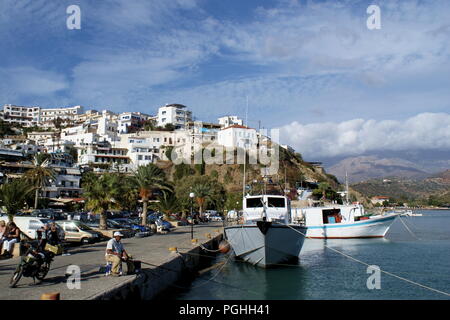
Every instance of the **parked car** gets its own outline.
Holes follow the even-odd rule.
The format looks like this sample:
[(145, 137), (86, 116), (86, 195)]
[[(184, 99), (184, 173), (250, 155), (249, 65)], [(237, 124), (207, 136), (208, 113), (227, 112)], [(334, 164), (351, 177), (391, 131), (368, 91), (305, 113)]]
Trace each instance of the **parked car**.
[(103, 237), (102, 233), (94, 230), (90, 227), (80, 221), (57, 221), (57, 224), (62, 227), (65, 232), (65, 240), (68, 242), (93, 243), (94, 242), (100, 241)]
[[(37, 230), (41, 229), (45, 225), (55, 221), (50, 219), (45, 218), (30, 216), (14, 216), (13, 221), (22, 232), (32, 239), (37, 239)], [(58, 233), (60, 239), (65, 239), (65, 232), (61, 227), (57, 225)], [(0, 216), (0, 220), (7, 222), (9, 221), (7, 216)]]
[(46, 209), (39, 209), (32, 211), (30, 215), (32, 216), (46, 218), (54, 220), (61, 220), (66, 219), (62, 210)]
[(209, 220), (212, 221), (218, 221), (220, 222), (224, 220), (224, 218), (220, 215), (217, 213), (215, 214), (210, 214), (208, 217)]
[(117, 222), (122, 225), (125, 226), (125, 225), (130, 227), (134, 230), (138, 231), (139, 232), (146, 232), (151, 231), (149, 227), (140, 225), (140, 224), (135, 222), (134, 220), (126, 218), (118, 218), (116, 219), (110, 219), (113, 221)]
[[(130, 227), (124, 226), (116, 222), (111, 221), (113, 220), (108, 219), (107, 222), (107, 227), (110, 229), (115, 229), (119, 231), (123, 234), (125, 238), (132, 237), (134, 236), (136, 232), (132, 229)], [(85, 223), (88, 226), (92, 228), (99, 229), (99, 220), (92, 220), (94, 221), (89, 221)]]

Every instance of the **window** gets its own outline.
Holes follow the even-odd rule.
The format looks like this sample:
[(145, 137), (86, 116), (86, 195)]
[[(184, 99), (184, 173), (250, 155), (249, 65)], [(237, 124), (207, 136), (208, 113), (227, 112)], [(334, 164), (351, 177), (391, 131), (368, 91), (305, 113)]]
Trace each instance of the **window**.
[(250, 198), (246, 199), (246, 207), (249, 208), (262, 208), (263, 206), (262, 198), (260, 197), (256, 198)]
[(286, 199), (282, 198), (269, 197), (268, 200), (268, 207), (271, 208), (269, 207), (281, 208), (285, 207), (285, 200)]
[(66, 232), (79, 232), (78, 228), (75, 228), (77, 227), (71, 224), (65, 224), (64, 227)]
[(29, 229), (34, 230), (36, 230), (42, 227), (43, 224), (40, 221), (36, 220), (30, 220), (29, 223)]

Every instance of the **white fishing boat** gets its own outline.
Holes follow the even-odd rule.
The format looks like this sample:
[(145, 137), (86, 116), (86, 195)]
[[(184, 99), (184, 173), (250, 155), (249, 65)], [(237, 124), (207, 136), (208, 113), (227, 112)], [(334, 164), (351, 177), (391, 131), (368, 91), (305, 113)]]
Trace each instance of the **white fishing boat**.
[(297, 216), (301, 216), (307, 229), (306, 238), (331, 239), (360, 238), (371, 238), (384, 237), (397, 216), (399, 216), (399, 213), (390, 213), (375, 215), (367, 215), (364, 211), (364, 207), (359, 203), (354, 205), (335, 205), (320, 207), (311, 207), (299, 209), (299, 212)]
[(258, 196), (248, 196), (244, 197), (243, 206), (242, 224), (225, 227), (225, 235), (236, 256), (252, 264), (262, 267), (267, 267), (298, 259), (304, 240), (306, 232), (306, 228), (299, 224), (291, 223), (291, 215), (289, 199), (285, 196), (273, 195), (260, 195)]
[(407, 210), (403, 212), (402, 211), (401, 216), (407, 216), (414, 217), (423, 216), (423, 214), (419, 213), (415, 213), (411, 210)]

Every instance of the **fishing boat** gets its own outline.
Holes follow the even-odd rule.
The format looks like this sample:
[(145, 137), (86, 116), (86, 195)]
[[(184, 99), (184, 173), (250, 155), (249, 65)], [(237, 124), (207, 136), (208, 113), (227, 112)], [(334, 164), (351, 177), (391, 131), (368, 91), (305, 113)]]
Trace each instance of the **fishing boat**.
[(411, 210), (407, 210), (401, 213), (402, 216), (407, 216), (414, 217), (423, 216), (423, 214), (419, 213), (415, 213)]
[(371, 238), (384, 237), (397, 216), (399, 216), (399, 213), (388, 213), (375, 215), (365, 214), (364, 207), (360, 204), (354, 204), (350, 205), (335, 205), (319, 207), (312, 207), (302, 208), (294, 219), (302, 218), (307, 229), (306, 238), (331, 239), (360, 238)]
[(291, 223), (291, 213), (289, 200), (287, 197), (278, 195), (259, 195), (257, 196), (245, 196), (243, 200), (243, 212), (241, 224), (225, 227), (225, 235), (236, 256), (241, 259), (254, 265), (264, 268), (291, 261), (298, 259), (304, 240), (306, 232), (306, 228), (300, 224), (296, 223)]

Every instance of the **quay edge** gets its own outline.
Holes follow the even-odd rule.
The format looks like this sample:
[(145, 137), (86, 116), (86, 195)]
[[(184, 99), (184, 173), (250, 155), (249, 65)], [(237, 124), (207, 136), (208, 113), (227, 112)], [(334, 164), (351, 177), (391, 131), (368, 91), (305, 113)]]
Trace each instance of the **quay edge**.
[[(153, 267), (142, 264), (143, 270), (135, 277), (119, 284), (100, 293), (87, 298), (87, 300), (150, 300), (154, 298), (160, 293), (167, 289), (178, 280), (181, 276), (187, 272), (192, 272), (198, 269), (202, 257), (198, 255), (205, 255), (204, 251), (199, 244), (185, 253), (172, 253), (162, 264), (157, 267)], [(207, 249), (214, 250), (218, 248), (220, 241), (224, 238), (222, 233), (201, 244)]]

